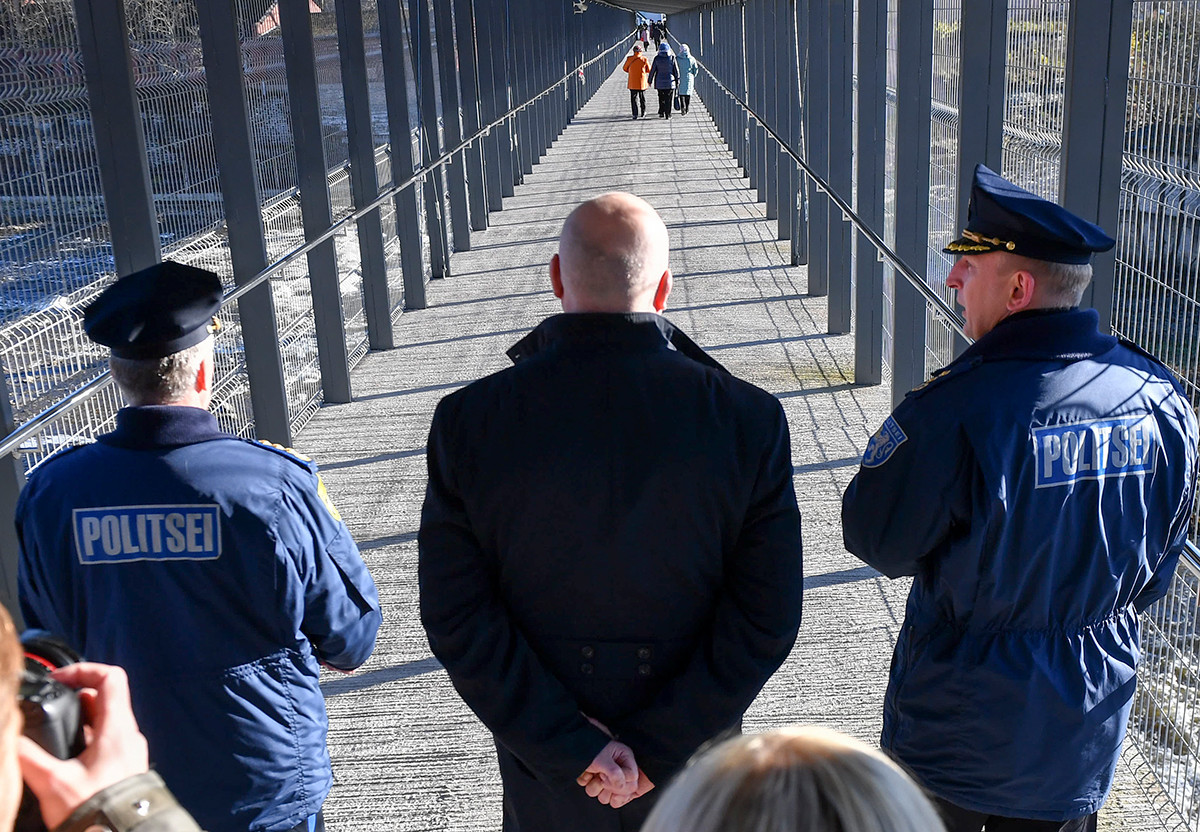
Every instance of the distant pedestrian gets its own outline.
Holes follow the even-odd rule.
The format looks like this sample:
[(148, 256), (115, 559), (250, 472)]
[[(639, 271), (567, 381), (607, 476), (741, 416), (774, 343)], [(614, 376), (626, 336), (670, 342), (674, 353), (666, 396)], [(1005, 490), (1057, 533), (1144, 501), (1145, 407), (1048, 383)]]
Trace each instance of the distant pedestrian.
[(649, 29), (651, 38), (655, 41), (656, 50), (661, 48), (662, 32), (658, 22), (652, 22)]
[(645, 100), (645, 90), (649, 87), (648, 76), (650, 69), (650, 61), (643, 52), (640, 46), (634, 44), (632, 53), (626, 59), (622, 69), (628, 73), (628, 88), (630, 92), (633, 119), (644, 117), (646, 105)]
[(658, 52), (650, 68), (649, 80), (658, 92), (659, 102), (658, 117), (670, 119), (674, 89), (680, 79), (680, 72), (676, 59), (670, 52), (668, 44), (661, 42)]
[(679, 80), (677, 92), (680, 105), (679, 110), (681, 115), (688, 112), (690, 105), (690, 99), (694, 86), (694, 80), (699, 71), (698, 63), (690, 54), (688, 44), (682, 44), (676, 60), (679, 73)]

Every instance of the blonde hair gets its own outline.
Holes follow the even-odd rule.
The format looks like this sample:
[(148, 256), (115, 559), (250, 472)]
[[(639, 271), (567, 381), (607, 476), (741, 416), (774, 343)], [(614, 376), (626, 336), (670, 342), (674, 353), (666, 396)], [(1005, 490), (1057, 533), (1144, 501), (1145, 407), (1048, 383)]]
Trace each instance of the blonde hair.
[(825, 728), (805, 726), (734, 738), (699, 756), (674, 780), (650, 815), (641, 832), (945, 832), (937, 811), (915, 782), (894, 761), (857, 740)]
[(15, 625), (7, 609), (0, 605), (0, 728), (5, 727), (17, 714), (17, 695), (24, 666), (24, 652), (19, 641)]

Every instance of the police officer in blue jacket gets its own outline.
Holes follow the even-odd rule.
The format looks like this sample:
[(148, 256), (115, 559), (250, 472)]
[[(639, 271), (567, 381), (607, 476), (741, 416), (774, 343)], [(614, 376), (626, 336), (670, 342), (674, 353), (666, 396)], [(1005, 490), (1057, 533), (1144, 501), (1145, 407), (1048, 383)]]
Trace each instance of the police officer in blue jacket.
[(882, 745), (909, 768), (942, 804), (949, 831), (1096, 829), (1096, 815), (1110, 788), (1136, 684), (1140, 612), (1165, 594), (1186, 537), (1197, 486), (1196, 416), (1171, 372), (1136, 346), (1099, 332), (1097, 312), (1077, 307), (1091, 274), (1090, 256), (1115, 244), (1100, 228), (1002, 179), (982, 165), (975, 172), (967, 229), (945, 250), (960, 256), (946, 283), (957, 291), (973, 346), (905, 398), (871, 440), (842, 504), (846, 548), (890, 577), (914, 576), (884, 705)]
[(89, 445), (57, 454), (33, 472), (18, 504), (20, 606), (28, 624), (61, 634), (89, 659), (123, 666), (131, 682), (134, 710), (157, 769), (180, 801), (209, 832), (312, 830), (324, 828), (319, 814), (333, 779), (326, 744), (327, 717), (319, 682), (319, 664), (350, 671), (370, 657), (381, 618), (376, 588), (345, 525), (328, 497), (311, 461), (295, 452), (226, 434), (208, 410), (214, 383), (213, 337), (223, 289), (215, 273), (167, 262), (117, 280), (85, 311), (84, 326), (90, 338), (112, 349), (112, 373), (130, 406), (118, 411), (116, 429)]

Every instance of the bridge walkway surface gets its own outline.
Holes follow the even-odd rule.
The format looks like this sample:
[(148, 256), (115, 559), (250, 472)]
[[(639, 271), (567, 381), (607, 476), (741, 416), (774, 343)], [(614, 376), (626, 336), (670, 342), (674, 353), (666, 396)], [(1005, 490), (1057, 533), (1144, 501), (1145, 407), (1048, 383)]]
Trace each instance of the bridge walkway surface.
[[(337, 782), (325, 809), (330, 830), (498, 830), (502, 794), (489, 734), (461, 701), (429, 649), (418, 618), (416, 537), (426, 477), (424, 446), (434, 407), (442, 396), (508, 364), (504, 350), (542, 319), (560, 310), (549, 288), (547, 268), (565, 215), (580, 201), (607, 190), (631, 190), (657, 207), (670, 231), (675, 286), (666, 315), (734, 373), (780, 397), (791, 425), (796, 488), (802, 514), (806, 583), (803, 623), (795, 650), (746, 715), (745, 730), (755, 732), (793, 723), (821, 723), (876, 743), (890, 655), (903, 613), (907, 581), (890, 581), (843, 551), (839, 519), (840, 495), (855, 471), (865, 442), (889, 412), (889, 387), (854, 385), (852, 337), (826, 335), (825, 299), (807, 295), (805, 268), (786, 266), (790, 255), (705, 112), (702, 82), (689, 115), (658, 120), (653, 90), (646, 119), (631, 122), (623, 72), (615, 72), (482, 232), (474, 234), (472, 250), (454, 254), (451, 277), (429, 285), (429, 309), (405, 313), (397, 323), (397, 348), (369, 354), (353, 374), (355, 402), (322, 408), (299, 437), (298, 447), (318, 460), (331, 495), (348, 523), (380, 587), (385, 619), (373, 659), (352, 676), (329, 673), (323, 681), (331, 723), (329, 742)], [(1101, 826), (1106, 829), (1137, 830), (1150, 818), (1135, 789), (1123, 783)]]

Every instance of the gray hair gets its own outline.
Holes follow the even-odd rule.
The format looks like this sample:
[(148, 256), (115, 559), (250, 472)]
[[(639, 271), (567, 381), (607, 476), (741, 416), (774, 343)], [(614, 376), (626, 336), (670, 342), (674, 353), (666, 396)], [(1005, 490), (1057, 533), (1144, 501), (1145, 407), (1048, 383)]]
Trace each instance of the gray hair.
[(1021, 258), (1026, 261), (1027, 270), (1034, 274), (1035, 278), (1041, 281), (1046, 300), (1052, 304), (1067, 307), (1078, 306), (1088, 285), (1092, 279), (1093, 271), (1091, 263), (1071, 264)]
[(113, 377), (127, 400), (134, 406), (145, 405), (168, 404), (181, 398), (194, 384), (202, 362), (212, 349), (211, 337), (191, 347), (163, 357), (150, 359), (129, 359), (110, 356), (109, 362)]
[(945, 832), (937, 812), (916, 783), (893, 761), (861, 742), (828, 729), (808, 725), (734, 738), (697, 757), (671, 784), (650, 815), (641, 832)]

